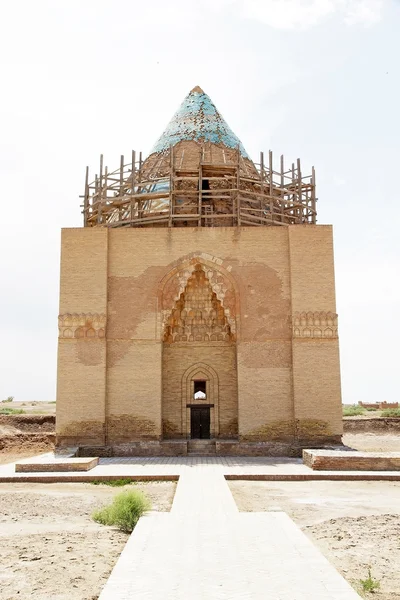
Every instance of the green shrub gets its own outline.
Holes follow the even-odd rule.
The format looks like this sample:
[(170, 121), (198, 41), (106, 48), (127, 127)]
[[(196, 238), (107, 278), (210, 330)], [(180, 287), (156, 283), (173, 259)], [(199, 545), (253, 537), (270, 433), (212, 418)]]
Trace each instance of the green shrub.
[(9, 403), (13, 402), (14, 398), (13, 396), (10, 396), (0, 402), (5, 403)]
[(363, 415), (364, 413), (364, 409), (362, 406), (358, 405), (352, 405), (350, 406), (343, 406), (343, 416), (352, 416)]
[(400, 408), (393, 408), (391, 409), (386, 409), (382, 411), (381, 416), (384, 417), (400, 417)]
[(364, 592), (368, 592), (373, 593), (380, 588), (380, 582), (372, 578), (371, 573), (371, 568), (368, 568), (368, 578), (364, 580), (360, 580), (360, 583)]
[(124, 491), (114, 497), (112, 504), (101, 508), (93, 512), (92, 516), (93, 520), (101, 524), (115, 526), (122, 531), (128, 533), (132, 532), (139, 519), (151, 506), (149, 499), (142, 493), (138, 491)]
[(26, 412), (22, 409), (6, 408), (0, 408), (0, 414), (3, 415), (26, 414), (24, 413)]
[(370, 407), (364, 407), (365, 410), (370, 412), (374, 411), (378, 411), (379, 409), (380, 408)]

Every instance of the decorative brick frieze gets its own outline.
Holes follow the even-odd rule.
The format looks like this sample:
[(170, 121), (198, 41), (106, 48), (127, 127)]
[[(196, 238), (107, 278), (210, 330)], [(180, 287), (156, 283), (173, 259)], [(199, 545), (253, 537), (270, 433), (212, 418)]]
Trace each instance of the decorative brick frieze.
[(101, 339), (105, 338), (106, 314), (89, 313), (73, 314), (67, 313), (58, 316), (59, 337), (61, 339), (75, 338), (82, 339)]
[(338, 338), (338, 314), (331, 312), (322, 312), (296, 312), (293, 316), (293, 338)]

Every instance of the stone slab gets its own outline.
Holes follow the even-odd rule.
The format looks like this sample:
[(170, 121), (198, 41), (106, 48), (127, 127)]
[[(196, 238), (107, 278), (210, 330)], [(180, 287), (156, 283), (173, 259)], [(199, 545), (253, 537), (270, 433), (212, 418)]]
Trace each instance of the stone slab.
[(99, 459), (98, 457), (91, 457), (89, 458), (74, 458), (46, 460), (45, 459), (39, 460), (26, 460), (15, 463), (15, 472), (29, 473), (32, 472), (55, 472), (59, 473), (66, 472), (89, 471), (98, 465)]
[(400, 452), (368, 452), (350, 451), (328, 450), (319, 450), (307, 449), (303, 451), (303, 463), (314, 470), (362, 471), (400, 471)]

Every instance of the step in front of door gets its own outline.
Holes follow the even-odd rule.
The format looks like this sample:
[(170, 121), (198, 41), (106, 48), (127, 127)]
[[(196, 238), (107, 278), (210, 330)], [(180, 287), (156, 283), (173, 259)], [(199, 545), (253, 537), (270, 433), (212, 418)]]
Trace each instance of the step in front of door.
[(205, 455), (216, 455), (216, 445), (215, 441), (211, 440), (189, 440), (188, 443), (188, 454)]

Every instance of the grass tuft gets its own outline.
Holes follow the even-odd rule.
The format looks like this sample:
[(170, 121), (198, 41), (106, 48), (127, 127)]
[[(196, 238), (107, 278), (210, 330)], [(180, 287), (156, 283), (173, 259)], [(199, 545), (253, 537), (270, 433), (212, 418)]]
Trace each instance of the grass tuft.
[(365, 409), (361, 406), (357, 405), (352, 405), (350, 406), (343, 406), (343, 416), (355, 416), (362, 415), (365, 413)]
[(380, 583), (379, 581), (372, 578), (371, 573), (371, 569), (369, 566), (368, 571), (368, 578), (364, 580), (360, 579), (360, 583), (364, 592), (375, 593), (375, 591), (379, 589), (380, 587)]
[(132, 479), (126, 478), (120, 478), (122, 479), (110, 480), (95, 480), (90, 483), (93, 485), (104, 485), (114, 487), (122, 487), (128, 485), (135, 485), (137, 482), (130, 480)]
[(0, 415), (8, 415), (25, 414), (25, 411), (22, 409), (7, 408), (5, 406), (4, 408), (0, 408)]
[(391, 409), (386, 409), (382, 411), (381, 416), (382, 417), (400, 417), (400, 408), (393, 408)]
[(104, 525), (115, 526), (122, 531), (127, 533), (131, 533), (142, 515), (151, 508), (150, 500), (142, 493), (138, 491), (131, 491), (127, 490), (115, 496), (113, 500), (112, 504), (103, 507), (93, 512), (92, 517), (94, 521)]

